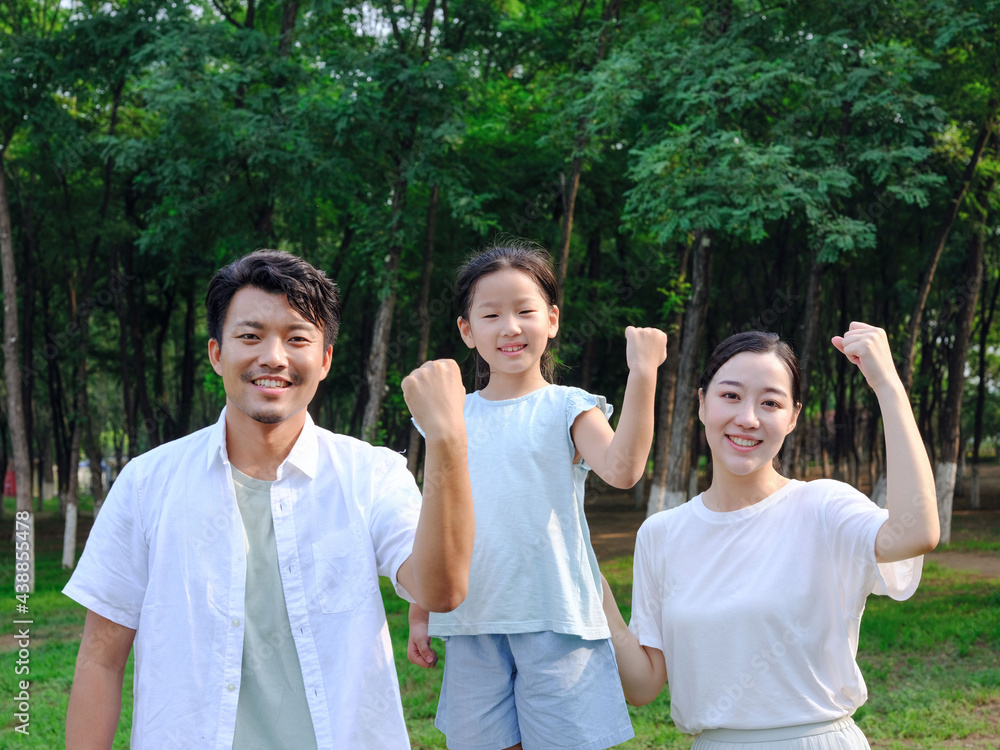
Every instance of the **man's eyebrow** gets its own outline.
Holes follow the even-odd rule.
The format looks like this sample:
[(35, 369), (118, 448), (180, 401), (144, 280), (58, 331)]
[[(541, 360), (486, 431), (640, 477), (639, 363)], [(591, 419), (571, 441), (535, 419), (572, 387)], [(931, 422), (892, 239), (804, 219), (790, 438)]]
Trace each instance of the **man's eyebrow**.
[[(315, 331), (319, 330), (317, 326), (307, 321), (296, 321), (286, 326), (286, 330), (298, 330)], [(261, 330), (266, 327), (262, 322), (250, 319), (239, 321), (234, 324), (234, 328), (250, 328), (256, 330)]]

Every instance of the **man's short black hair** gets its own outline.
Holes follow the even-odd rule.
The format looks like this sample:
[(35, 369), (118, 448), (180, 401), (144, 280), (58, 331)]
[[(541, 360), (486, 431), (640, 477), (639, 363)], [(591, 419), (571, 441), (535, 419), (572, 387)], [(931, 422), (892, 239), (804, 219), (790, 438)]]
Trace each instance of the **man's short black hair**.
[(261, 249), (248, 254), (217, 271), (210, 282), (206, 296), (207, 320), (209, 336), (221, 345), (222, 327), (232, 298), (243, 287), (252, 287), (267, 292), (285, 295), (291, 307), (311, 323), (322, 329), (324, 337), (324, 349), (335, 342), (339, 329), (341, 305), (336, 284), (322, 272), (303, 259), (284, 251)]

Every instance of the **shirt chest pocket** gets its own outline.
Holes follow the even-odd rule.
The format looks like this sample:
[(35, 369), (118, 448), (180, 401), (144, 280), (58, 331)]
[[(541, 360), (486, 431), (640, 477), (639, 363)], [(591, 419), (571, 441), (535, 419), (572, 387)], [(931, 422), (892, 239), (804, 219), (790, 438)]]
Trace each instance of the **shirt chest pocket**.
[(330, 614), (351, 610), (378, 591), (377, 576), (369, 561), (368, 550), (360, 533), (356, 529), (348, 528), (334, 531), (312, 546), (318, 602), (323, 613)]

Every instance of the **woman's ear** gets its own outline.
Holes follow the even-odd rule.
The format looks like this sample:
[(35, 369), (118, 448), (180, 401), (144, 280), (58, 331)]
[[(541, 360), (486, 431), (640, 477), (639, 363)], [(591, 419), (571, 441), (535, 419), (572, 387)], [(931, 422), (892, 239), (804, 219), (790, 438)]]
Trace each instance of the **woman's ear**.
[(799, 402), (797, 402), (794, 409), (794, 413), (787, 430), (786, 434), (790, 434), (795, 428), (797, 424), (797, 419), (801, 412), (802, 404)]
[(704, 414), (705, 402), (704, 391), (701, 387), (698, 390), (699, 407), (698, 411), (699, 419), (704, 425)]
[(461, 336), (464, 343), (471, 349), (475, 349), (475, 344), (470, 325), (461, 315), (457, 319), (457, 325)]

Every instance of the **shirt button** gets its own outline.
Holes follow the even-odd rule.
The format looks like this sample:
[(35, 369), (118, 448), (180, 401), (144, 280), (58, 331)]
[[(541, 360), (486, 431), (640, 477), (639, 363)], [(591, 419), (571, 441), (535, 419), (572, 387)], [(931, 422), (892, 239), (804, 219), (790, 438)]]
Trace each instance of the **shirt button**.
[(233, 692), (234, 691), (236, 686), (232, 683), (230, 683), (229, 685), (228, 683), (227, 689), (229, 692)]
[(240, 619), (238, 618), (233, 618), (232, 620), (232, 624), (235, 628), (240, 626)]

